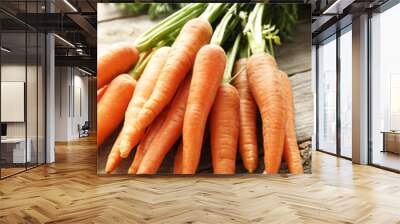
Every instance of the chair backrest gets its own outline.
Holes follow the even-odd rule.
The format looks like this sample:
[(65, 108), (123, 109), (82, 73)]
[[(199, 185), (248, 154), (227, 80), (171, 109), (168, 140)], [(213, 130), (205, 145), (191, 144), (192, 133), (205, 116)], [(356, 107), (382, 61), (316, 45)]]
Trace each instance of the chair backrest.
[(82, 128), (86, 128), (89, 129), (90, 128), (90, 124), (89, 121), (85, 121), (84, 126), (83, 124)]

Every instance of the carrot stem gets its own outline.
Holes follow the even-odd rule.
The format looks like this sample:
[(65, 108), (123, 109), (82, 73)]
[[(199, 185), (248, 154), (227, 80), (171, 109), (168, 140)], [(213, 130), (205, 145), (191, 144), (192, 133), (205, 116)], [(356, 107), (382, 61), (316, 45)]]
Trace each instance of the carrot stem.
[(224, 73), (223, 79), (223, 83), (230, 83), (228, 82), (232, 81), (232, 72), (236, 57), (238, 51), (241, 38), (241, 37), (240, 33), (236, 38), (234, 42), (233, 47), (228, 50), (227, 55), (227, 62), (226, 67)]
[(204, 12), (200, 15), (200, 18), (202, 18), (210, 22), (211, 23), (215, 21), (229, 5), (230, 4), (218, 3), (214, 3), (212, 4), (208, 4), (208, 6)]
[[(228, 11), (221, 20), (215, 30), (211, 40), (210, 42), (213, 44), (219, 45), (221, 46), (226, 39), (228, 31), (227, 33), (228, 23), (229, 25), (232, 18), (233, 18), (236, 13), (238, 4), (236, 3), (230, 7)], [(237, 23), (237, 20), (236, 19), (232, 21), (236, 23)]]
[(250, 55), (250, 51), (247, 40), (244, 38), (243, 40), (242, 38), (241, 45), (242, 45), (239, 52), (239, 58), (248, 58)]
[(138, 62), (137, 64), (129, 73), (135, 80), (139, 80), (140, 77), (148, 63), (150, 59), (151, 58), (155, 51), (150, 51), (152, 52), (145, 52), (140, 54)]
[(159, 41), (163, 40), (166, 37), (177, 30), (180, 30), (187, 21), (200, 15), (206, 8), (207, 4), (203, 3), (194, 3), (188, 5), (180, 10), (171, 15), (144, 33), (135, 41), (135, 45), (137, 49), (141, 52), (146, 51), (157, 45)]
[(173, 31), (169, 36), (159, 42), (157, 45), (158, 49), (160, 47), (172, 45), (175, 40), (177, 37), (180, 31), (180, 29), (176, 29), (178, 30)]
[(257, 3), (253, 10), (251, 11), (249, 15), (248, 22), (245, 27), (244, 32), (246, 34), (250, 48), (253, 54), (262, 53), (264, 53), (266, 49), (266, 44), (263, 35), (263, 30), (262, 23), (264, 7), (264, 3)]

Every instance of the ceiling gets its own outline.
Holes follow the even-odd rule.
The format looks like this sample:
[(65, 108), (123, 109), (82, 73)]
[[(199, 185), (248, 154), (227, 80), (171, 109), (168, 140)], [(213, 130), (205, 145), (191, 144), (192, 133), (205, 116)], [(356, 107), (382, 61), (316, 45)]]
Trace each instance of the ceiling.
[[(312, 31), (313, 43), (316, 44), (330, 36), (334, 34), (338, 30), (342, 29), (351, 23), (353, 18), (365, 13), (369, 13), (374, 12), (383, 5), (390, 1), (390, 0), (313, 0), (313, 10)], [(397, 0), (391, 0), (393, 1), (399, 1)]]
[[(34, 35), (29, 34), (29, 32), (41, 33), (48, 32), (57, 34), (55, 42), (56, 65), (61, 65), (78, 66), (95, 73), (96, 71), (96, 44), (97, 12), (97, 0), (0, 0), (0, 24), (2, 32), (2, 45), (13, 51), (6, 55), (10, 58), (22, 58), (26, 55), (25, 46), (27, 46), (28, 58), (37, 50), (36, 45), (30, 43)], [(25, 34), (27, 37), (28, 44), (25, 43)]]

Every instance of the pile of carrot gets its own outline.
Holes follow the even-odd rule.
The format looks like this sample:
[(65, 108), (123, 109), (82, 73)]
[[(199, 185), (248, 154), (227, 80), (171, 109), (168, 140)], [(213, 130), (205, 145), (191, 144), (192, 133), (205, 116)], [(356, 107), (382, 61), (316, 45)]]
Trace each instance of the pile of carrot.
[[(293, 95), (289, 78), (278, 66), (273, 56), (273, 40), (277, 39), (277, 31), (271, 24), (265, 25), (263, 19), (265, 4), (259, 3), (250, 8), (244, 4), (214, 3), (193, 3), (186, 6), (147, 31), (133, 44), (117, 45), (98, 58), (98, 91), (97, 96), (98, 106), (97, 117), (98, 121), (97, 140), (98, 148), (102, 148), (107, 144), (112, 144), (104, 172), (113, 173), (122, 161), (134, 153), (132, 164), (126, 172), (130, 174), (157, 174), (168, 153), (175, 153), (172, 170), (176, 174), (195, 174), (198, 170), (201, 156), (204, 152), (205, 136), (209, 132), (210, 149), (213, 172), (217, 174), (234, 174), (240, 157), (244, 167), (251, 174), (260, 168), (259, 155), (263, 151), (264, 159), (264, 173), (273, 174), (280, 172), (282, 159), (286, 162), (289, 172), (295, 174), (304, 173), (296, 138)], [(257, 114), (261, 114), (262, 130), (257, 130)], [(258, 133), (262, 133), (262, 146), (257, 144)], [(111, 135), (118, 131), (118, 137), (112, 142)]]

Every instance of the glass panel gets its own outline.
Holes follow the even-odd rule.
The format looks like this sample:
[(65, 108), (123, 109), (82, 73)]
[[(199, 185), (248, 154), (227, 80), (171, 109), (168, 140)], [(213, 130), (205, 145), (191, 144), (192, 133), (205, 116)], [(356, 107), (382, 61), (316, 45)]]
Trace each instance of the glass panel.
[(45, 106), (45, 61), (46, 57), (45, 50), (45, 35), (40, 33), (39, 32), (38, 39), (38, 61), (39, 59), (38, 66), (38, 163), (41, 164), (45, 163)]
[(27, 141), (28, 145), (27, 149), (31, 151), (30, 156), (31, 157), (28, 164), (27, 163), (28, 167), (32, 167), (37, 165), (38, 155), (38, 143), (37, 139), (38, 125), (38, 118), (37, 120), (38, 112), (38, 99), (38, 90), (37, 86), (38, 82), (38, 67), (37, 69), (38, 58), (37, 54), (38, 52), (37, 45), (38, 37), (36, 32), (30, 32), (26, 34), (28, 39), (27, 44), (27, 51), (28, 55), (27, 68), (27, 93), (26, 97), (27, 105)]
[(334, 36), (332, 40), (319, 46), (318, 51), (318, 119), (319, 117), (318, 126), (318, 149), (332, 153), (336, 153), (336, 37)]
[(352, 158), (352, 34), (351, 30), (341, 35), (340, 40), (340, 98), (340, 109), (341, 131), (341, 155), (347, 157)]
[(371, 105), (372, 111), (371, 115), (372, 125), (372, 163), (393, 169), (400, 170), (400, 105), (399, 101), (400, 89), (400, 64), (398, 61), (398, 53), (400, 50), (400, 46), (398, 41), (400, 37), (400, 31), (392, 27), (398, 27), (398, 21), (400, 21), (400, 4), (380, 14), (374, 15), (371, 20), (372, 30), (372, 78), (371, 82), (372, 88), (372, 96)]
[(1, 47), (8, 50), (1, 50), (1, 118), (3, 129), (1, 144), (2, 177), (8, 176), (25, 170), (26, 161), (30, 161), (31, 150), (26, 151), (26, 137), (25, 102), (26, 80), (26, 32), (14, 33), (7, 33), (3, 32), (1, 35)]
[[(25, 24), (8, 16), (7, 14), (0, 12), (0, 43), (2, 48), (0, 61), (1, 69), (1, 84), (0, 88), (2, 96), (0, 109), (1, 113), (2, 131), (2, 140), (0, 146), (0, 177), (3, 178), (10, 175), (24, 170), (28, 167), (32, 167), (45, 162), (45, 76), (44, 72), (45, 58), (45, 35), (38, 33)], [(22, 20), (26, 18), (24, 13), (41, 13), (45, 12), (45, 0), (38, 1), (0, 1), (0, 7), (5, 10), (10, 12)]]

